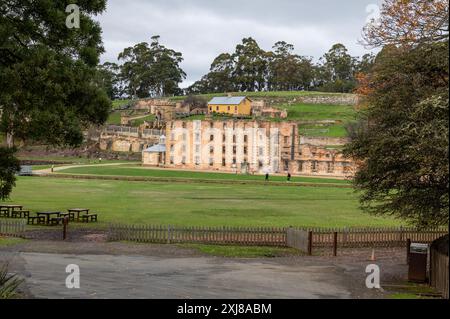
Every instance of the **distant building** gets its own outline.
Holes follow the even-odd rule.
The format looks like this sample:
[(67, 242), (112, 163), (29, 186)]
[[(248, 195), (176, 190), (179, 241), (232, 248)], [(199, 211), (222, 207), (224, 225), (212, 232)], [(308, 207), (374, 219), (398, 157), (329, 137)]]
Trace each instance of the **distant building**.
[(241, 97), (235, 97), (229, 96), (227, 97), (216, 97), (211, 100), (208, 104), (208, 113), (211, 114), (215, 113), (220, 114), (226, 114), (234, 116), (244, 115), (245, 116), (250, 116), (252, 112), (252, 108), (251, 105), (252, 101), (248, 98), (243, 96)]
[(145, 165), (158, 167), (156, 166), (164, 166), (165, 164), (166, 152), (166, 139), (164, 135), (160, 138), (159, 144), (157, 144), (148, 148), (143, 151), (142, 156), (143, 163), (145, 163)]
[(238, 120), (218, 121), (184, 121), (180, 120), (167, 123), (165, 147), (161, 144), (150, 148), (143, 152), (143, 166), (162, 166), (162, 162), (165, 161), (164, 167), (193, 170), (204, 170), (254, 174), (275, 173), (289, 173), (295, 175), (327, 176), (334, 177), (348, 177), (353, 175), (355, 167), (355, 162), (343, 156), (338, 150), (302, 144), (297, 123), (291, 122), (249, 121)]

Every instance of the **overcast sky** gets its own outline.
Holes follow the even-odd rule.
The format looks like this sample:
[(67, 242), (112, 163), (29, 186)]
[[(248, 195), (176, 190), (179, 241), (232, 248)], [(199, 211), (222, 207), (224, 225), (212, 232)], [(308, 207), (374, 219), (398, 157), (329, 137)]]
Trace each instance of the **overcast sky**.
[(343, 43), (349, 50), (352, 55), (360, 56), (368, 52), (365, 48), (358, 44), (362, 29), (369, 15), (374, 13), (372, 5), (379, 5), (382, 0), (223, 0), (108, 0), (107, 10), (98, 18), (103, 29), (103, 38), (106, 52), (102, 57), (102, 62), (117, 62), (117, 56), (125, 48), (140, 42), (149, 42), (152, 35), (160, 35), (162, 44), (183, 53), (184, 60), (182, 67), (187, 74), (187, 79), (181, 86), (186, 87), (208, 72), (211, 63), (215, 57), (224, 52), (233, 52), (237, 43), (245, 37), (254, 37), (263, 49), (270, 50), (274, 43), (282, 40), (294, 45), (297, 54), (311, 56), (317, 59), (330, 49), (334, 43)]

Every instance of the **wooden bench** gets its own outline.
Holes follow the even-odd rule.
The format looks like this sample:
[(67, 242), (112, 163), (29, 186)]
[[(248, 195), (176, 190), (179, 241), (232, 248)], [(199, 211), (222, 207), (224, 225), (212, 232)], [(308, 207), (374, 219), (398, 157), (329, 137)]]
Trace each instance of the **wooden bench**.
[(51, 218), (50, 221), (50, 226), (57, 226), (63, 224), (65, 219), (64, 217), (54, 217), (56, 218)]
[(0, 212), (0, 218), (9, 218), (9, 210), (5, 209), (1, 209)]
[(40, 225), (44, 225), (46, 224), (46, 220), (45, 217), (41, 216), (28, 216), (27, 220), (27, 224), (30, 225), (36, 225), (34, 224)]
[(86, 214), (88, 215), (84, 215), (80, 216), (80, 218), (83, 223), (96, 222), (98, 221), (98, 215), (96, 214)]
[(30, 212), (28, 211), (24, 211), (20, 210), (22, 211), (13, 211), (11, 214), (11, 218), (28, 218), (30, 216)]

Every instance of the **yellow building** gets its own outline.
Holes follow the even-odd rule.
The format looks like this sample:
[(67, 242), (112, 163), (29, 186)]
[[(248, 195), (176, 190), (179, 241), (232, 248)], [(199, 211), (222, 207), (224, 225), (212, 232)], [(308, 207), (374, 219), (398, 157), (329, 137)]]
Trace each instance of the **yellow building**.
[(250, 116), (252, 111), (251, 105), (251, 101), (252, 102), (249, 98), (245, 97), (214, 97), (208, 104), (208, 113), (211, 114), (215, 113), (220, 114), (226, 114), (240, 116), (238, 115), (243, 115)]

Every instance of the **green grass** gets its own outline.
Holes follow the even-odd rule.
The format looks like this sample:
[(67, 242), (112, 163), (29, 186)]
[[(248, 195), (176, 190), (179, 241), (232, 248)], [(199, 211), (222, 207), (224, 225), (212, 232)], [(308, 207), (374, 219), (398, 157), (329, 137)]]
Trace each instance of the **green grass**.
[[(231, 94), (234, 96), (246, 96), (252, 98), (292, 98), (305, 96), (316, 95), (328, 95), (332, 96), (343, 95), (338, 93), (329, 93), (310, 91), (309, 92), (303, 91), (275, 91), (273, 92), (235, 92)], [(214, 97), (220, 97), (227, 96), (228, 93), (215, 93), (211, 94), (207, 94), (198, 95), (196, 96), (202, 97), (206, 99), (211, 99)], [(177, 96), (169, 99), (176, 101), (184, 100), (187, 96)]]
[(121, 116), (122, 112), (118, 111), (114, 111), (116, 112), (112, 112), (108, 118), (106, 124), (111, 125), (120, 125), (121, 123)]
[(232, 185), (191, 183), (162, 183), (110, 181), (33, 177), (19, 177), (9, 202), (24, 205), (25, 209), (33, 211), (64, 211), (70, 208), (84, 206), (99, 214), (100, 224), (94, 226), (102, 226), (109, 222), (137, 224), (154, 224), (184, 226), (236, 226), (275, 227), (302, 226), (309, 227), (396, 226), (401, 224), (393, 219), (370, 216), (359, 210), (357, 196), (352, 189), (327, 187), (300, 187), (253, 185)]
[[(121, 163), (126, 164), (137, 164), (136, 162), (121, 160), (111, 160), (101, 159), (103, 160), (89, 158), (85, 157), (67, 156), (22, 156), (18, 156), (20, 160), (39, 161), (45, 161), (56, 162), (66, 164), (88, 165), (99, 164)], [(49, 169), (52, 165), (44, 165)], [(34, 167), (42, 167), (42, 165), (38, 165)], [(57, 167), (57, 165), (54, 166)]]
[(213, 245), (191, 244), (178, 245), (185, 248), (195, 249), (205, 254), (215, 256), (233, 258), (264, 258), (271, 257), (269, 258), (288, 256), (300, 255), (300, 252), (297, 250), (289, 248), (268, 247), (264, 247), (242, 246), (229, 246)]
[[(82, 167), (66, 169), (59, 171), (60, 173), (69, 174), (79, 174), (109, 176), (151, 177), (164, 178), (183, 178), (209, 180), (229, 180), (260, 181), (264, 181), (265, 176), (257, 175), (247, 175), (237, 174), (217, 173), (182, 171), (155, 169), (136, 167), (126, 165), (120, 166), (108, 166)], [(350, 184), (350, 181), (328, 178), (300, 177), (292, 177), (291, 182), (314, 183), (346, 184)], [(272, 176), (269, 181), (276, 182), (286, 182), (286, 176)]]
[(288, 119), (291, 120), (312, 121), (331, 120), (346, 121), (355, 119), (356, 112), (353, 106), (328, 105), (296, 104), (295, 105), (285, 106), (280, 106), (279, 109), (288, 109)]
[(7, 238), (0, 237), (0, 247), (7, 247), (14, 246), (20, 244), (27, 242), (26, 241), (25, 239), (17, 238), (11, 238), (7, 237)]
[(325, 137), (332, 137), (341, 138), (349, 136), (344, 125), (340, 124), (336, 124), (328, 125), (306, 124), (308, 125), (299, 125), (299, 133), (304, 136), (312, 137), (316, 137), (320, 136)]
[(129, 99), (124, 99), (126, 100), (115, 100), (111, 103), (113, 104), (112, 107), (114, 109), (120, 108), (120, 107), (125, 105), (131, 102), (133, 100)]
[(139, 127), (140, 125), (144, 124), (145, 121), (150, 122), (154, 121), (156, 118), (156, 116), (154, 115), (148, 115), (146, 117), (134, 120), (131, 121), (131, 126), (135, 127)]

